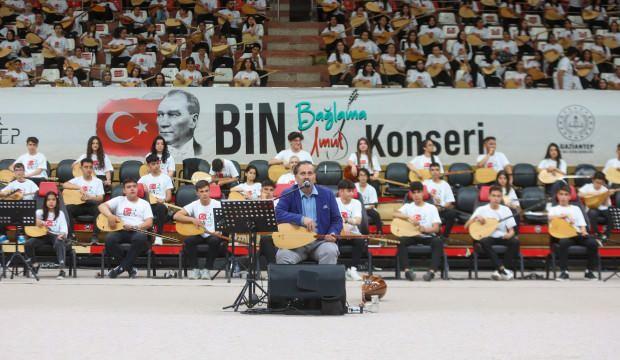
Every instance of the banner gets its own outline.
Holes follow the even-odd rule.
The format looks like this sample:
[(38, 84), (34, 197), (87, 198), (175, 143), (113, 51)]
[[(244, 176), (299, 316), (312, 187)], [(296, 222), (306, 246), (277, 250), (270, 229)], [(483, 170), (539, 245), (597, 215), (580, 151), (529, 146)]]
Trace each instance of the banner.
[(553, 141), (559, 145), (568, 164), (590, 163), (600, 165), (615, 155), (620, 114), (618, 92), (529, 90), (391, 89), (365, 90), (345, 89), (239, 88), (65, 88), (2, 89), (0, 100), (0, 140), (1, 158), (15, 158), (26, 151), (25, 142), (29, 135), (40, 139), (40, 149), (51, 163), (85, 154), (88, 137), (96, 134), (101, 138), (106, 152), (115, 164), (130, 159), (143, 159), (157, 134), (165, 138), (177, 163), (188, 157), (200, 157), (212, 161), (216, 156), (247, 163), (254, 159), (270, 159), (287, 146), (287, 133), (300, 130), (304, 135), (304, 147), (317, 161), (334, 160), (344, 164), (360, 137), (368, 137), (383, 166), (391, 162), (406, 162), (418, 154), (419, 144), (428, 137), (436, 142), (439, 156), (444, 163), (464, 162), (472, 164), (482, 151), (482, 139), (487, 136), (498, 137), (498, 151), (504, 152), (512, 163), (526, 162), (536, 164), (544, 157), (547, 145)]

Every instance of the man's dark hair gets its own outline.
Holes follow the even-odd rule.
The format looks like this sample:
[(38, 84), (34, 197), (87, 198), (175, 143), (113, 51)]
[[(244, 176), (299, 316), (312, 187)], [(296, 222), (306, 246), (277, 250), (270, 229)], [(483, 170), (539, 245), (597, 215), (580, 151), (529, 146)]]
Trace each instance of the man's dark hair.
[(355, 189), (355, 184), (351, 181), (347, 179), (342, 179), (344, 180), (340, 180), (337, 186), (338, 190), (344, 189), (348, 189), (351, 190)]
[(146, 163), (148, 164), (156, 162), (154, 163), (156, 163), (160, 161), (158, 156), (156, 154), (152, 153), (146, 157)]
[(123, 182), (123, 188), (124, 188), (129, 184), (133, 184), (131, 183), (137, 184), (137, 182), (134, 178), (128, 177), (129, 178), (125, 178), (125, 180)]
[(575, 47), (571, 46), (566, 51), (566, 56), (569, 57), (574, 55), (578, 55), (579, 54), (579, 50)]
[(274, 187), (275, 189), (275, 183), (270, 179), (266, 179), (262, 181), (261, 185), (263, 188), (266, 187)]
[(195, 184), (195, 188), (197, 191), (206, 187), (209, 187), (209, 182), (205, 180), (200, 180)]
[(489, 194), (491, 194), (493, 192), (499, 192), (501, 196), (502, 192), (502, 188), (498, 185), (492, 185), (489, 189)]
[(418, 181), (413, 181), (415, 182), (410, 183), (410, 190), (413, 192), (423, 192), (424, 187), (422, 183)]
[(181, 90), (172, 90), (167, 93), (165, 97), (170, 97), (176, 95), (184, 95), (188, 103), (188, 110), (189, 114), (199, 114), (200, 112), (200, 105), (198, 100), (196, 96), (191, 93)]
[(212, 161), (212, 170), (215, 172), (221, 172), (223, 168), (223, 163), (222, 159), (218, 158), (217, 158)]
[(24, 163), (16, 163), (13, 168), (14, 170), (21, 169), (21, 170), (25, 170), (25, 168), (23, 164)]
[(91, 165), (94, 164), (93, 160), (89, 158), (85, 158), (80, 161), (80, 165), (82, 166), (86, 163), (90, 163)]
[(487, 136), (489, 137), (485, 137), (483, 140), (483, 144), (485, 144), (489, 141), (492, 140), (496, 141), (496, 137), (492, 136)]
[(606, 177), (604, 173), (600, 171), (596, 171), (592, 177), (592, 180), (602, 180), (603, 182), (607, 182)]
[(434, 168), (440, 169), (441, 168), (439, 164), (435, 162), (434, 162), (430, 164), (429, 169)]
[(567, 192), (569, 195), (571, 192), (571, 190), (569, 185), (563, 185), (558, 188), (557, 193), (562, 192)]
[(368, 177), (370, 177), (370, 171), (368, 169), (364, 168), (360, 168), (358, 171), (358, 175), (362, 173), (363, 173)]
[(294, 140), (298, 138), (303, 141), (304, 139), (304, 137), (302, 133), (300, 132), (296, 132), (296, 131), (288, 134), (288, 138), (287, 136), (289, 142)]
[(36, 137), (28, 137), (26, 140), (26, 142), (27, 144), (32, 142), (33, 143), (36, 145), (40, 144), (39, 143), (39, 139)]
[(303, 165), (312, 165), (314, 169), (314, 164), (311, 162), (306, 160), (304, 161), (300, 161), (293, 169), (294, 176), (295, 175), (297, 175), (299, 167)]

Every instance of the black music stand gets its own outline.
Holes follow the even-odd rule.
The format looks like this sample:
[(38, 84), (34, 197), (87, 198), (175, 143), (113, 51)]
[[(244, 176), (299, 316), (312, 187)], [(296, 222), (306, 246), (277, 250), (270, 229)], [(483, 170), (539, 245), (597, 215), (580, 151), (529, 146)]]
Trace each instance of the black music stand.
[[(616, 207), (610, 207), (609, 209), (611, 221), (610, 222), (607, 226), (611, 226), (612, 229), (616, 230), (620, 229), (620, 208)], [(618, 263), (617, 257), (615, 261), (616, 265), (615, 269), (613, 273), (603, 280), (605, 282), (609, 280), (615, 276), (620, 278)]]
[[(226, 234), (228, 230), (227, 224), (224, 216), (222, 208), (214, 208), (213, 211), (214, 216), (215, 228), (214, 228), (216, 232), (220, 232)], [(230, 283), (231, 281), (232, 272), (237, 261), (234, 252), (235, 244), (234, 237), (230, 237), (234, 239), (231, 242), (232, 259), (228, 265), (227, 263), (225, 271), (227, 279), (227, 283)], [(228, 268), (230, 265), (230, 269)]]
[(249, 233), (248, 255), (249, 259), (248, 271), (245, 285), (237, 297), (233, 304), (222, 308), (226, 309), (233, 308), (236, 312), (242, 304), (249, 309), (261, 303), (266, 303), (267, 292), (257, 283), (257, 270), (258, 258), (256, 249), (258, 232), (272, 232), (277, 231), (277, 224), (275, 216), (274, 206), (272, 200), (259, 200), (255, 201), (222, 201), (222, 209), (226, 223), (228, 233)]
[[(35, 226), (36, 200), (21, 200), (19, 201), (0, 201), (0, 224), (7, 225), (15, 225), (18, 227), (31, 226)], [(28, 270), (38, 282), (39, 280), (38, 275), (34, 272), (30, 263), (20, 251), (17, 239), (15, 242), (15, 251), (5, 265), (3, 264), (4, 268), (6, 269), (10, 267), (11, 263), (18, 259), (22, 261), (26, 270)], [(11, 278), (15, 276), (15, 271), (11, 271)]]

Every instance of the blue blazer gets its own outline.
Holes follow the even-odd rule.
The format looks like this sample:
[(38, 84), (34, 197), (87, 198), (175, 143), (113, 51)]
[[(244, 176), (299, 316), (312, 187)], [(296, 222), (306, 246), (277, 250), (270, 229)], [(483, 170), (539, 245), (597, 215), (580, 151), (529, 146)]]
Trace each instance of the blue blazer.
[[(329, 234), (340, 234), (343, 227), (342, 219), (335, 196), (332, 191), (319, 185), (314, 185), (318, 193), (316, 197), (317, 225), (317, 233), (322, 235)], [(290, 223), (303, 226), (302, 218), (303, 218), (302, 212), (301, 197), (296, 185), (293, 186), (283, 191), (290, 191), (294, 186), (296, 189), (279, 199), (276, 209), (276, 218), (278, 223)]]

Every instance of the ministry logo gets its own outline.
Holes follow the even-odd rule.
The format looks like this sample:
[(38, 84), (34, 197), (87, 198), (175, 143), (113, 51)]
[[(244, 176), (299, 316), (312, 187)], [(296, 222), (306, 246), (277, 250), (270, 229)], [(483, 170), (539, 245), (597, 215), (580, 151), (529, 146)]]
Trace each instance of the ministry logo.
[(557, 127), (561, 135), (568, 140), (574, 142), (582, 141), (591, 136), (595, 128), (595, 116), (586, 108), (579, 105), (570, 105), (561, 110), (557, 118)]

